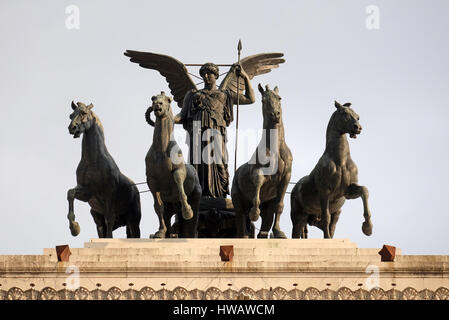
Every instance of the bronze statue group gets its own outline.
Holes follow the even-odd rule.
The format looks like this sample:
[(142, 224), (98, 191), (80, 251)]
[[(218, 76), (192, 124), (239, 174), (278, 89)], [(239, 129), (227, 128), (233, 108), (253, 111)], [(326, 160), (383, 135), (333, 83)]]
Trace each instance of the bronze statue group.
[[(257, 85), (262, 98), (263, 134), (253, 156), (236, 170), (229, 193), (228, 153), (226, 148), (227, 128), (234, 119), (235, 106), (243, 105), (253, 104), (256, 98), (250, 80), (258, 75), (269, 72), (285, 61), (280, 53), (263, 53), (247, 57), (232, 66), (218, 87), (216, 82), (220, 75), (218, 65), (207, 63), (201, 66), (200, 75), (204, 83), (204, 89), (197, 89), (184, 64), (172, 57), (155, 53), (126, 50), (125, 55), (142, 67), (159, 71), (168, 83), (174, 99), (162, 92), (152, 97), (152, 104), (146, 112), (145, 117), (149, 125), (154, 127), (152, 144), (145, 158), (147, 183), (154, 199), (154, 208), (159, 221), (159, 228), (153, 237), (158, 238), (180, 237), (185, 238), (207, 237), (211, 236), (245, 238), (254, 237), (254, 222), (261, 218), (261, 224), (257, 238), (273, 238), (287, 238), (279, 225), (284, 206), (284, 199), (292, 173), (292, 154), (286, 143), (279, 90)], [(321, 229), (325, 238), (332, 238), (345, 199), (362, 198), (364, 211), (363, 233), (369, 236), (372, 232), (371, 214), (368, 205), (368, 188), (359, 185), (357, 167), (351, 158), (347, 135), (355, 139), (362, 129), (357, 113), (346, 103), (342, 105), (335, 101), (335, 110), (330, 118), (326, 133), (326, 147), (323, 154), (309, 175), (305, 176), (296, 183), (291, 193), (292, 238), (308, 238), (307, 224)], [(141, 209), (139, 192), (134, 182), (121, 173), (105, 146), (103, 129), (100, 120), (92, 110), (93, 106), (72, 102), (69, 131), (76, 139), (83, 134), (81, 160), (76, 171), (77, 185), (68, 191), (69, 211), (68, 215), (70, 230), (74, 237), (81, 231), (74, 214), (74, 198), (88, 203), (100, 238), (112, 238), (113, 230), (126, 225), (127, 238), (140, 238)], [(186, 164), (180, 148), (173, 136), (174, 124), (181, 124), (186, 132), (186, 142), (189, 147)], [(174, 116), (171, 105), (173, 99), (182, 110)], [(230, 217), (226, 228), (222, 222), (225, 212)]]

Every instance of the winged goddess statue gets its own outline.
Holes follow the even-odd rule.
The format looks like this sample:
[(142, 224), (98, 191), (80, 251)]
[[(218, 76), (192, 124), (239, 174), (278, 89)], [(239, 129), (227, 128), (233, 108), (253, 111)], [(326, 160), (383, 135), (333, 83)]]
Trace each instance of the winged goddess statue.
[(175, 124), (182, 124), (187, 133), (186, 142), (189, 147), (189, 155), (188, 160), (196, 169), (203, 189), (202, 197), (225, 198), (229, 193), (228, 155), (226, 145), (227, 140), (226, 129), (233, 120), (233, 105), (238, 104), (251, 104), (255, 102), (254, 92), (251, 85), (250, 80), (258, 75), (268, 73), (285, 61), (282, 53), (263, 53), (249, 56), (232, 65), (229, 71), (218, 87), (216, 83), (219, 76), (219, 69), (217, 65), (212, 63), (203, 64), (200, 69), (200, 75), (204, 82), (204, 89), (198, 89), (189, 74), (185, 65), (173, 57), (155, 53), (127, 50), (124, 54), (129, 57), (131, 62), (138, 63), (141, 67), (155, 70), (165, 77), (174, 99), (182, 111), (174, 117)]

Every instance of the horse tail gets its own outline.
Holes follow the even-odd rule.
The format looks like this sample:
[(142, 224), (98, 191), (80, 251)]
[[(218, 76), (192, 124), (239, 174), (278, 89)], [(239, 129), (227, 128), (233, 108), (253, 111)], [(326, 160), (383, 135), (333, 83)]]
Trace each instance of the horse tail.
[(141, 211), (141, 207), (140, 194), (138, 188), (133, 184), (131, 192), (131, 208), (129, 214), (127, 218), (127, 238), (140, 238), (140, 231)]
[(129, 178), (122, 174), (121, 177), (122, 180), (121, 184), (122, 188), (127, 188), (122, 190), (123, 194), (126, 195), (127, 202), (128, 206), (126, 217), (125, 216), (127, 231), (127, 238), (140, 238), (140, 232), (141, 210), (141, 206), (140, 195), (139, 190), (134, 182)]
[(133, 208), (132, 213), (133, 211), (133, 216), (137, 223), (140, 223), (141, 217), (141, 203), (140, 194), (138, 188), (134, 185), (132, 188)]

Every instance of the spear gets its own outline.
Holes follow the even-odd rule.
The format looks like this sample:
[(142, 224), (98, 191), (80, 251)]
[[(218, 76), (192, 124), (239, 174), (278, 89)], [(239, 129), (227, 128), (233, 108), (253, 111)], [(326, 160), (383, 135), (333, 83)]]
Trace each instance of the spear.
[[(237, 108), (236, 127), (236, 133), (235, 148), (235, 152), (234, 171), (234, 175), (236, 171), (237, 161), (237, 153), (238, 133), (239, 113), (239, 100), (240, 90), (239, 81), (240, 77), (241, 76), (237, 75)], [(242, 47), (242, 44), (240, 38), (238, 44), (237, 50), (238, 48), (238, 65), (240, 68), (240, 55)]]

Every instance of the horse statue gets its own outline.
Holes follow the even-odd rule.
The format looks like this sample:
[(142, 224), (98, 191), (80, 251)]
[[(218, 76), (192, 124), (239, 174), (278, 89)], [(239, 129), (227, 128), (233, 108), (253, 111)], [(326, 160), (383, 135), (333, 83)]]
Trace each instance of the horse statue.
[(358, 168), (351, 158), (349, 146), (346, 134), (348, 133), (351, 138), (356, 138), (361, 132), (362, 128), (359, 122), (359, 116), (351, 107), (349, 102), (342, 105), (335, 101), (336, 110), (332, 115), (328, 124), (326, 134), (326, 147), (324, 153), (311, 173), (298, 181), (293, 188), (291, 195), (291, 218), (293, 225), (292, 238), (307, 238), (307, 224), (319, 227), (324, 232), (324, 238), (332, 238), (334, 234), (336, 225), (345, 199), (354, 199), (361, 197), (363, 201), (364, 211), (364, 221), (362, 225), (362, 232), (369, 237), (372, 233), (371, 215), (368, 205), (368, 188), (358, 185)]
[[(271, 227), (275, 238), (287, 238), (280, 228), (280, 218), (284, 205), (283, 200), (291, 177), (292, 161), (292, 154), (285, 141), (281, 105), (277, 86), (271, 91), (267, 85), (265, 91), (259, 83), (258, 88), (262, 95), (263, 127), (263, 134), (260, 142), (251, 160), (239, 167), (234, 176), (231, 193), (236, 215), (237, 237), (248, 237), (247, 218), (256, 222), (261, 215), (262, 219), (261, 228), (257, 238), (267, 238)], [(274, 216), (275, 220), (273, 225)]]
[(69, 204), (68, 220), (72, 236), (77, 236), (80, 231), (80, 225), (75, 221), (74, 208), (74, 199), (89, 203), (91, 210), (91, 214), (97, 227), (98, 238), (112, 238), (112, 231), (126, 225), (127, 238), (140, 238), (140, 230), (139, 226), (141, 218), (140, 196), (138, 190), (133, 181), (122, 174), (106, 147), (103, 127), (97, 115), (92, 111), (93, 105), (86, 105), (80, 102), (76, 104), (72, 101), (71, 106), (73, 110), (70, 116), (69, 132), (75, 139), (83, 135), (81, 160), (76, 170), (77, 186), (68, 190), (67, 196)]
[[(172, 99), (161, 92), (161, 94), (152, 97), (152, 105), (146, 111), (146, 119), (149, 124), (154, 127), (153, 142), (145, 158), (147, 183), (154, 199), (154, 208), (158, 216), (159, 222), (159, 229), (154, 236), (156, 238), (166, 238), (170, 233), (174, 233), (171, 227), (171, 218), (175, 213), (178, 224), (179, 237), (188, 238), (193, 238), (197, 237), (198, 214), (202, 190), (197, 173), (194, 167), (189, 164), (185, 164), (181, 150), (172, 136), (174, 125), (174, 119), (170, 104)], [(153, 121), (150, 116), (153, 111), (156, 117), (156, 122)], [(181, 210), (182, 215), (178, 214)]]

